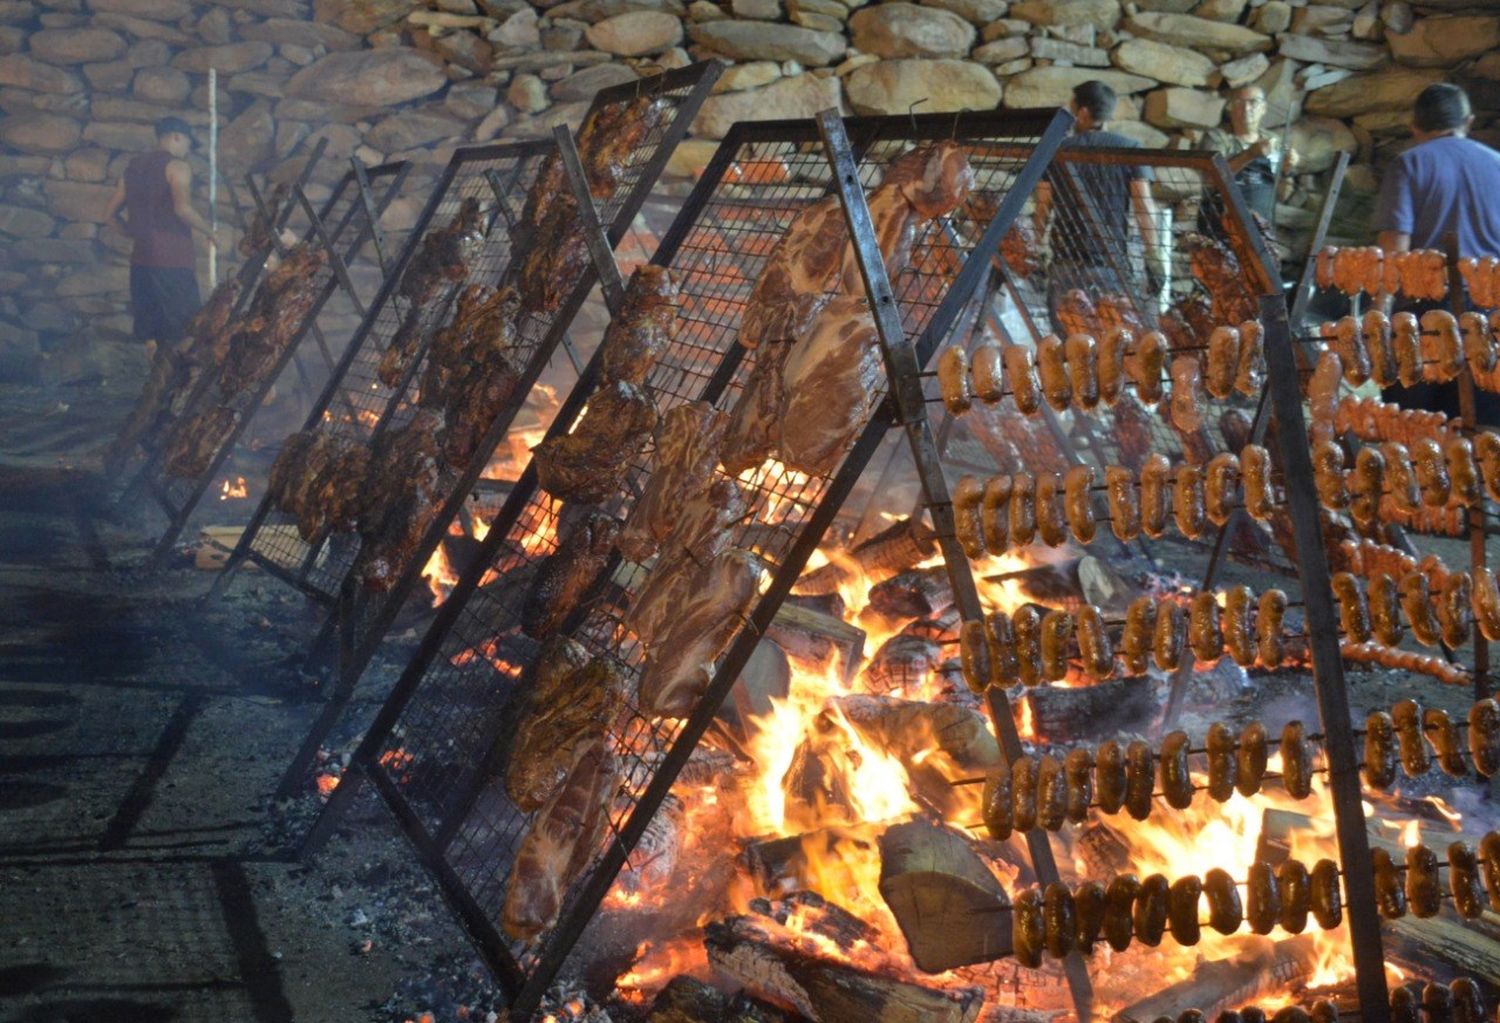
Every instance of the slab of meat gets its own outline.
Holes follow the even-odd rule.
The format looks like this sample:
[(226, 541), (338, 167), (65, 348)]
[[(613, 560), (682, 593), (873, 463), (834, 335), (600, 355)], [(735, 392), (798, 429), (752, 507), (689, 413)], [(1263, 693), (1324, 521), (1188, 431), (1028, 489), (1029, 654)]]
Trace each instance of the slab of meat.
[(662, 417), (656, 430), (652, 474), (645, 484), (642, 495), (631, 510), (619, 539), (621, 554), (629, 561), (644, 562), (656, 553), (660, 546), (677, 528), (679, 517), (686, 503), (710, 485), (719, 456), (719, 447), (728, 417), (704, 401), (673, 407)]
[(1240, 260), (1227, 244), (1200, 234), (1188, 234), (1179, 245), (1190, 254), (1190, 268), (1193, 276), (1206, 291), (1211, 301), (1211, 314), (1214, 325), (1239, 323), (1256, 317), (1256, 303), (1245, 283)]
[(848, 240), (847, 225), (837, 196), (827, 196), (798, 212), (771, 251), (747, 301), (742, 317), (738, 339), (745, 348), (756, 349), (769, 344), (791, 342), (802, 336), (822, 306), (829, 299), (843, 267)]
[(456, 323), (442, 343), (435, 343), (429, 357), (428, 384), (424, 388), (424, 399), (442, 403), (446, 425), (443, 440), (443, 453), (449, 464), (460, 471), (468, 467), (496, 418), (512, 400), (525, 368), (517, 351), (519, 298), (514, 289), (506, 288), (489, 296), (483, 303), (471, 307), (469, 317)]
[(556, 923), (567, 890), (577, 875), (587, 866), (608, 823), (608, 814), (619, 775), (618, 761), (603, 738), (578, 746), (564, 780), (557, 792), (534, 816), (520, 846), (508, 882), (502, 918), (503, 929), (514, 940), (530, 940)]
[(238, 421), (238, 411), (226, 406), (215, 406), (204, 412), (177, 423), (166, 445), (164, 470), (168, 475), (181, 478), (195, 478), (207, 472), (223, 440)]
[(721, 462), (731, 475), (738, 475), (746, 470), (760, 465), (775, 452), (781, 417), (784, 368), (793, 348), (791, 343), (779, 342), (757, 348), (752, 366), (739, 397), (730, 413), (721, 448)]
[(625, 684), (621, 674), (607, 659), (592, 658), (582, 646), (569, 638), (555, 637), (544, 644), (533, 669), (514, 698), (525, 700), (525, 714), (516, 730), (506, 766), (505, 783), (507, 793), (521, 810), (530, 812), (544, 805), (560, 788), (577, 749), (602, 737), (622, 708)]
[(317, 430), (308, 430), (291, 435), (284, 443), (268, 477), (268, 495), (274, 507), (296, 517), (300, 537), (309, 542), (328, 532), (354, 530), (363, 506), (362, 490), (369, 466), (369, 451), (364, 446), (345, 436)]
[(714, 664), (735, 636), (758, 593), (763, 570), (758, 559), (745, 551), (729, 550), (693, 572), (689, 595), (650, 642), (640, 682), (640, 702), (646, 713), (671, 718), (684, 718), (691, 713), (711, 680)]
[(661, 544), (668, 557), (686, 551), (701, 564), (710, 560), (728, 547), (732, 527), (746, 519), (747, 507), (741, 487), (731, 479), (719, 478), (685, 502), (677, 514), (676, 526), (671, 536)]
[(586, 412), (570, 434), (546, 439), (533, 452), (540, 488), (562, 500), (596, 505), (618, 491), (632, 465), (639, 457), (657, 422), (656, 411), (650, 399), (639, 389), (627, 383), (618, 381), (602, 387), (591, 396)]
[(540, 230), (555, 199), (567, 186), (564, 169), (560, 155), (555, 151), (546, 156), (528, 192), (520, 223), (528, 230), (528, 235), (532, 237)]
[(360, 520), (360, 532), (363, 542), (355, 571), (369, 590), (383, 591), (391, 588), (418, 552), (425, 535), (438, 513), (446, 473), (438, 458), (441, 416), (423, 409), (404, 427), (387, 431), (377, 441), (363, 490), (365, 501)]
[(552, 200), (533, 244), (527, 253), (517, 279), (523, 311), (548, 319), (557, 313), (591, 265), (587, 242), (580, 222), (577, 201), (564, 187)]
[(302, 330), (325, 283), (320, 273), (327, 263), (327, 250), (304, 242), (288, 252), (281, 264), (266, 278), (252, 303), (247, 327), (234, 333), (229, 340), (219, 391), (227, 399), (258, 387), (274, 369), (288, 347)]
[(516, 316), (520, 301), (513, 288), (498, 290), (482, 285), (470, 284), (459, 293), (452, 322), (434, 333), (432, 343), (427, 352), (421, 397), (424, 404), (442, 406), (454, 379), (465, 374), (472, 365), (471, 354), (481, 350), (504, 351), (513, 346), (516, 334)]
[(442, 227), (429, 231), (403, 274), (398, 293), (413, 306), (422, 306), (437, 297), (442, 286), (461, 282), (468, 276), (470, 263), (476, 257), (484, 239), (485, 229), (478, 199), (469, 197), (464, 199), (452, 220)]
[(602, 364), (604, 379), (608, 381), (623, 381), (636, 385), (642, 385), (658, 359), (677, 336), (680, 295), (678, 278), (668, 268), (646, 264), (634, 271), (626, 288), (621, 309), (612, 319), (604, 334)]
[(577, 144), (592, 196), (598, 200), (610, 200), (624, 184), (626, 175), (633, 163), (640, 165), (635, 155), (658, 128), (672, 116), (673, 106), (662, 98), (643, 95), (633, 98), (621, 108), (611, 105), (599, 108), (585, 120), (578, 133)]
[(389, 388), (399, 387), (405, 375), (425, 343), (426, 335), (422, 328), (422, 319), (427, 310), (415, 304), (406, 313), (387, 347), (381, 355), (376, 372), (377, 378)]
[(239, 255), (248, 258), (268, 250), (272, 245), (275, 231), (274, 218), (276, 214), (284, 205), (290, 189), (289, 183), (282, 182), (275, 185), (271, 194), (265, 202), (266, 215), (262, 215), (258, 209), (251, 217), (249, 224), (237, 247)]
[(814, 477), (832, 472), (867, 421), (883, 389), (884, 373), (878, 335), (866, 298), (841, 296), (825, 306), (806, 337), (793, 347), (783, 372), (783, 411), (780, 417), (780, 459), (788, 466)]
[(557, 550), (540, 563), (528, 589), (521, 611), (522, 630), (536, 639), (544, 639), (556, 633), (596, 582), (607, 565), (620, 529), (618, 522), (611, 516), (595, 512), (562, 537)]

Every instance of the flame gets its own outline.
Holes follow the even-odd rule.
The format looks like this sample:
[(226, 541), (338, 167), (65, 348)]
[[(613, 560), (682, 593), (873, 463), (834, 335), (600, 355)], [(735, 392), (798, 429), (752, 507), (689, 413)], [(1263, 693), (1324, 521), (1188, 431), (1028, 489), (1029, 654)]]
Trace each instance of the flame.
[(1421, 839), (1420, 825), (1418, 819), (1412, 819), (1402, 826), (1400, 840), (1403, 847), (1409, 849), (1414, 848), (1422, 844)]
[(457, 576), (453, 569), (444, 544), (440, 542), (436, 545), (421, 574), (426, 581), (433, 596), (433, 606), (436, 607), (442, 604), (458, 581)]
[(1434, 795), (1424, 796), (1424, 801), (1430, 804), (1449, 824), (1456, 833), (1462, 831), (1463, 814), (1439, 797)]
[(384, 751), (378, 759), (379, 764), (389, 772), (397, 781), (402, 782), (406, 780), (404, 776), (407, 769), (413, 762), (415, 756), (401, 748)]
[(316, 785), (319, 796), (324, 799), (328, 799), (340, 783), (341, 779), (340, 775), (332, 773), (321, 773), (316, 778)]
[(248, 497), (248, 489), (245, 477), (241, 476), (235, 476), (232, 482), (227, 478), (222, 481), (219, 499), (222, 501), (232, 499), (242, 499)]

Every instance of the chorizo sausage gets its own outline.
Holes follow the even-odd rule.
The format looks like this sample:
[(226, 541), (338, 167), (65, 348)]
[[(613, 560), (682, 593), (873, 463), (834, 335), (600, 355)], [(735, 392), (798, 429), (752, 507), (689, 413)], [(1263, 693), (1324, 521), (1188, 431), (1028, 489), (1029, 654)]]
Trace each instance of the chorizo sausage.
[(1324, 858), (1319, 860), (1312, 869), (1310, 880), (1310, 902), (1312, 914), (1320, 927), (1325, 930), (1335, 929), (1341, 924), (1343, 916), (1339, 866), (1333, 859)]
[(1009, 535), (1014, 544), (1023, 547), (1031, 544), (1036, 534), (1036, 509), (1035, 480), (1030, 474), (1018, 473), (1012, 476), (1012, 490), (1009, 502)]
[(1435, 615), (1427, 577), (1423, 573), (1415, 571), (1403, 576), (1398, 584), (1403, 611), (1418, 641), (1428, 646), (1437, 646), (1442, 638), (1441, 627)]
[(1453, 1001), (1450, 988), (1445, 984), (1430, 982), (1424, 986), (1422, 994), (1422, 1004), (1427, 1023), (1452, 1023), (1452, 1011)]
[(962, 476), (953, 490), (952, 505), (955, 521), (955, 534), (964, 553), (968, 558), (977, 559), (984, 557), (985, 549), (982, 533), (980, 503), (983, 495), (983, 485), (978, 478), (972, 475)]
[(1230, 452), (1221, 452), (1210, 459), (1205, 470), (1205, 512), (1209, 521), (1216, 526), (1223, 527), (1227, 522), (1233, 510), (1233, 503), (1237, 495), (1237, 483), (1240, 473), (1240, 459)]
[(1210, 927), (1222, 934), (1227, 935), (1237, 932), (1244, 919), (1242, 900), (1235, 880), (1228, 872), (1220, 868), (1213, 868), (1204, 875), (1203, 890), (1207, 897)]
[(982, 816), (985, 827), (991, 838), (997, 841), (1003, 841), (1009, 838), (1014, 829), (1014, 811), (1011, 766), (1003, 761), (987, 770), (982, 797)]
[(1141, 471), (1141, 528), (1147, 537), (1157, 539), (1164, 535), (1170, 507), (1168, 484), (1170, 480), (1171, 463), (1163, 454), (1154, 453), (1148, 456)]
[(1153, 638), (1153, 654), (1156, 665), (1161, 671), (1174, 671), (1179, 666), (1186, 640), (1186, 616), (1181, 605), (1172, 600), (1164, 600), (1158, 605)]
[(1002, 612), (994, 612), (986, 617), (987, 638), (990, 645), (991, 677), (994, 683), (1007, 688), (1021, 681), (1019, 665), (1011, 618)]
[(1341, 624), (1346, 639), (1355, 643), (1364, 643), (1369, 641), (1371, 633), (1371, 613), (1364, 592), (1355, 576), (1348, 572), (1338, 572), (1332, 578), (1332, 590), (1339, 604)]
[(1259, 321), (1251, 320), (1240, 324), (1240, 347), (1234, 384), (1234, 389), (1248, 398), (1259, 398), (1265, 384), (1264, 331)]
[(1136, 489), (1134, 472), (1122, 466), (1112, 465), (1106, 468), (1105, 476), (1112, 530), (1118, 539), (1125, 542), (1133, 541), (1139, 534), (1141, 529), (1141, 511)]
[(1361, 322), (1362, 333), (1370, 361), (1371, 376), (1380, 388), (1388, 388), (1398, 383), (1399, 369), (1392, 344), (1392, 330), (1390, 321), (1386, 314), (1376, 308), (1365, 313)]
[(1300, 934), (1305, 929), (1310, 909), (1310, 878), (1307, 868), (1297, 859), (1287, 859), (1281, 863), (1278, 869), (1278, 883), (1281, 893), (1280, 925), (1291, 934)]
[(951, 344), (943, 350), (938, 360), (937, 371), (943, 403), (949, 415), (958, 417), (970, 411), (973, 396), (970, 390), (969, 369), (967, 354), (961, 344)]
[(1076, 938), (1077, 926), (1076, 907), (1072, 893), (1066, 884), (1059, 880), (1047, 885), (1044, 895), (1043, 926), (1046, 951), (1050, 956), (1060, 959), (1066, 957), (1073, 949)]
[(1409, 449), (1424, 505), (1433, 508), (1441, 508), (1446, 506), (1451, 498), (1452, 486), (1445, 458), (1436, 441), (1428, 437), (1414, 439)]
[(1333, 246), (1326, 246), (1317, 253), (1315, 276), (1317, 286), (1321, 289), (1329, 289), (1334, 287), (1335, 277), (1335, 261), (1340, 249)]
[(1489, 903), (1491, 909), (1500, 912), (1500, 832), (1490, 831), (1481, 839), (1478, 852), (1483, 869), (1482, 875)]
[(1494, 341), (1489, 331), (1488, 322), (1482, 313), (1471, 311), (1461, 314), (1459, 321), (1465, 360), (1473, 374), (1480, 375), (1491, 372), (1495, 369), (1497, 360)]
[(1237, 665), (1248, 668), (1254, 665), (1257, 655), (1253, 621), (1254, 595), (1248, 586), (1236, 585), (1225, 591), (1225, 600), (1221, 620), (1224, 644)]
[(1013, 490), (1013, 478), (1005, 473), (990, 478), (986, 483), (981, 496), (980, 509), (981, 537), (985, 549), (988, 553), (997, 555), (1006, 553), (1009, 546), (1009, 504)]
[(1047, 832), (1059, 831), (1065, 819), (1066, 807), (1066, 779), (1061, 761), (1050, 755), (1045, 755), (1040, 758), (1037, 769), (1037, 825)]
[(1054, 335), (1048, 335), (1037, 344), (1037, 373), (1043, 396), (1050, 407), (1059, 412), (1068, 410), (1072, 402), (1072, 386), (1067, 367), (1064, 343)]
[(1112, 815), (1118, 813), (1124, 805), (1127, 787), (1127, 771), (1124, 749), (1118, 741), (1108, 740), (1099, 746), (1096, 759), (1095, 774), (1099, 809), (1105, 814)]
[(1312, 460), (1314, 472), (1314, 481), (1321, 502), (1325, 508), (1334, 511), (1341, 511), (1347, 508), (1349, 501), (1344, 470), (1344, 451), (1338, 444), (1329, 439), (1315, 444), (1312, 450)]
[(1478, 859), (1473, 850), (1466, 842), (1458, 840), (1448, 846), (1449, 886), (1454, 898), (1454, 906), (1464, 919), (1475, 919), (1481, 916), (1484, 908), (1483, 893), (1480, 879)]
[(1270, 457), (1267, 449), (1257, 444), (1248, 444), (1240, 451), (1240, 463), (1246, 511), (1257, 521), (1267, 521), (1275, 508), (1270, 473)]
[(970, 357), (970, 391), (973, 397), (988, 405), (998, 404), (1004, 393), (1004, 368), (1003, 349), (997, 342), (989, 341), (976, 347)]
[(1040, 967), (1045, 946), (1045, 930), (1043, 918), (1043, 894), (1037, 886), (1031, 886), (1016, 894), (1012, 908), (1012, 926), (1013, 954), (1020, 965), (1034, 969)]
[(1388, 919), (1398, 919), (1406, 915), (1406, 895), (1400, 879), (1400, 875), (1389, 853), (1385, 849), (1377, 848), (1371, 850), (1377, 906), (1382, 916)]
[(1093, 800), (1093, 780), (1094, 758), (1088, 749), (1077, 748), (1067, 753), (1063, 763), (1066, 782), (1065, 817), (1073, 823), (1081, 823), (1086, 820)]
[(1383, 454), (1375, 447), (1360, 448), (1356, 456), (1354, 468), (1348, 480), (1348, 488), (1350, 495), (1350, 514), (1357, 528), (1366, 532), (1373, 532), (1380, 522), (1380, 510), (1385, 472), (1385, 460)]
[(1394, 723), (1390, 715), (1378, 709), (1367, 716), (1365, 729), (1363, 774), (1367, 784), (1380, 791), (1386, 791), (1395, 783), (1398, 764), (1397, 743)]
[(1012, 763), (1011, 772), (1012, 777), (1013, 823), (1014, 830), (1023, 834), (1035, 829), (1037, 822), (1038, 780), (1039, 766), (1035, 758), (1028, 756), (1021, 756)]
[(1229, 727), (1221, 722), (1214, 722), (1209, 727), (1205, 741), (1209, 771), (1208, 791), (1211, 798), (1218, 802), (1225, 802), (1232, 796), (1238, 776), (1237, 763), (1237, 739)]
[(1483, 999), (1477, 984), (1468, 977), (1457, 977), (1449, 987), (1453, 997), (1453, 1023), (1487, 1023)]
[(1359, 387), (1369, 379), (1371, 368), (1369, 355), (1365, 346), (1360, 325), (1351, 315), (1340, 319), (1334, 326), (1334, 344), (1342, 365), (1343, 377), (1352, 387)]
[(1274, 669), (1280, 666), (1284, 659), (1285, 647), (1283, 632), (1283, 623), (1288, 601), (1285, 593), (1276, 587), (1262, 593), (1258, 603), (1256, 622), (1257, 646), (1260, 661), (1265, 668)]
[(1149, 818), (1153, 794), (1155, 775), (1153, 768), (1153, 755), (1149, 745), (1136, 739), (1128, 744), (1125, 755), (1126, 769), (1125, 809), (1132, 818), (1139, 821)]
[(1220, 609), (1216, 595), (1213, 591), (1198, 592), (1193, 598), (1190, 615), (1189, 642), (1197, 661), (1210, 665), (1216, 664), (1223, 654), (1223, 640)]
[(1230, 326), (1217, 326), (1210, 334), (1207, 349), (1207, 372), (1204, 379), (1208, 394), (1217, 399), (1228, 398), (1233, 391), (1234, 381), (1238, 364), (1240, 337), (1238, 329)]
[(1171, 884), (1168, 897), (1168, 914), (1170, 931), (1175, 941), (1180, 945), (1187, 947), (1195, 946), (1199, 943), (1201, 932), (1199, 917), (1199, 902), (1204, 887), (1198, 876), (1188, 875), (1178, 879)]
[(1468, 740), (1470, 755), (1478, 774), (1488, 778), (1500, 772), (1500, 704), (1492, 698), (1485, 698), (1473, 704), (1468, 714)]
[(1070, 613), (1059, 610), (1051, 610), (1044, 614), (1041, 625), (1041, 650), (1043, 677), (1049, 681), (1060, 681), (1067, 676), (1069, 649), (1074, 627), (1074, 619)]
[(990, 656), (990, 644), (985, 623), (981, 620), (963, 621), (960, 631), (961, 670), (967, 685), (975, 694), (983, 694), (993, 681), (992, 666)]
[(1171, 364), (1172, 391), (1169, 404), (1170, 419), (1173, 427), (1182, 433), (1191, 435), (1199, 432), (1203, 426), (1200, 404), (1200, 393), (1202, 389), (1202, 369), (1200, 360), (1195, 353), (1176, 355)]
[(1103, 885), (1093, 880), (1080, 884), (1074, 894), (1077, 928), (1075, 938), (1076, 949), (1085, 955), (1090, 955), (1103, 930), (1107, 909), (1107, 894)]
[(1403, 513), (1414, 514), (1420, 510), (1422, 497), (1408, 449), (1400, 442), (1390, 441), (1380, 447), (1385, 460), (1387, 488), (1394, 506)]
[(1327, 999), (1319, 999), (1312, 1004), (1308, 1012), (1311, 1023), (1339, 1023), (1339, 1010), (1333, 1002)]
[(1190, 745), (1189, 738), (1185, 732), (1178, 730), (1170, 733), (1162, 740), (1160, 755), (1160, 778), (1163, 795), (1167, 803), (1175, 809), (1186, 809), (1191, 806), (1194, 794), (1193, 780), (1190, 772), (1188, 752)]
[(1163, 376), (1169, 344), (1160, 331), (1149, 331), (1126, 351), (1126, 370), (1135, 386), (1137, 398), (1148, 407), (1156, 405), (1163, 398)]
[(1403, 699), (1393, 706), (1391, 715), (1397, 732), (1402, 767), (1409, 776), (1418, 777), (1426, 774), (1431, 766), (1430, 756), (1422, 725), (1422, 710), (1419, 704), (1411, 699)]
[(1476, 434), (1474, 441), (1475, 456), (1488, 493), (1492, 500), (1500, 501), (1500, 435), (1487, 429)]
[(1135, 936), (1141, 943), (1151, 947), (1159, 946), (1168, 922), (1170, 891), (1170, 882), (1163, 874), (1153, 874), (1142, 880), (1136, 901), (1133, 920)]
[(1328, 423), (1333, 421), (1343, 378), (1342, 362), (1337, 352), (1330, 348), (1321, 353), (1312, 375), (1307, 384), (1307, 393), (1310, 417), (1314, 422)]
[(1292, 798), (1300, 800), (1309, 797), (1312, 789), (1313, 763), (1311, 751), (1302, 722), (1293, 720), (1284, 726), (1280, 746), (1282, 758), (1282, 780), (1284, 788)]
[(1065, 343), (1065, 357), (1070, 374), (1073, 397), (1078, 406), (1086, 410), (1092, 410), (1099, 404), (1100, 390), (1097, 346), (1093, 336), (1076, 332), (1069, 335)]
[(1280, 921), (1281, 909), (1281, 895), (1279, 881), (1275, 870), (1270, 864), (1258, 861), (1250, 866), (1248, 874), (1246, 916), (1253, 933), (1264, 935), (1270, 933)]
[(1186, 538), (1195, 540), (1202, 536), (1206, 515), (1204, 479), (1202, 469), (1196, 465), (1182, 464), (1177, 470), (1172, 499), (1176, 529)]
[(1400, 312), (1392, 315), (1392, 346), (1398, 369), (1398, 380), (1403, 387), (1411, 387), (1421, 383), (1423, 379), (1423, 361), (1421, 351), (1420, 327), (1415, 315), (1409, 312)]
[(1423, 711), (1423, 728), (1436, 753), (1437, 762), (1442, 771), (1451, 777), (1459, 778), (1468, 775), (1467, 763), (1463, 757), (1457, 728), (1447, 712), (1439, 708), (1429, 708)]
[(1129, 948), (1134, 935), (1134, 909), (1143, 885), (1133, 873), (1121, 873), (1112, 879), (1106, 891), (1106, 906), (1103, 930), (1106, 941), (1115, 952), (1123, 952)]
[(1121, 643), (1121, 653), (1127, 671), (1133, 676), (1146, 672), (1152, 647), (1156, 614), (1156, 600), (1150, 596), (1141, 596), (1132, 601), (1127, 610)]
[(1472, 578), (1472, 606), (1474, 621), (1485, 638), (1491, 641), (1500, 640), (1500, 587), (1497, 587), (1495, 576), (1484, 567), (1479, 567)]
[(1011, 618), (1019, 678), (1025, 686), (1037, 686), (1043, 681), (1041, 646), (1041, 615), (1034, 605), (1027, 604), (1013, 611)]
[(1472, 631), (1472, 586), (1469, 571), (1451, 573), (1447, 579), (1437, 609), (1444, 644), (1454, 650), (1469, 641)]
[(1426, 919), (1437, 915), (1441, 908), (1442, 892), (1439, 876), (1439, 862), (1435, 852), (1420, 844), (1406, 849), (1406, 897), (1411, 912), (1419, 918)]
[(1418, 997), (1410, 988), (1399, 986), (1390, 991), (1390, 1015), (1391, 1023), (1420, 1023), (1420, 1002)]
[(1085, 674), (1096, 682), (1110, 678), (1114, 673), (1114, 652), (1102, 614), (1096, 606), (1085, 604), (1077, 611), (1076, 628), (1080, 656)]
[(1003, 349), (1005, 375), (1010, 383), (1012, 397), (1022, 415), (1034, 415), (1040, 410), (1040, 399), (1036, 379), (1033, 352), (1028, 346), (1012, 344)]
[(1238, 764), (1237, 790), (1246, 797), (1256, 794), (1261, 788), (1268, 761), (1268, 735), (1264, 726), (1258, 721), (1253, 721), (1244, 728), (1241, 734), (1237, 756)]
[(1439, 309), (1433, 309), (1421, 314), (1420, 323), (1423, 334), (1432, 341), (1430, 371), (1436, 380), (1443, 382), (1455, 379), (1461, 373), (1464, 364), (1461, 338), (1457, 321), (1450, 311)]
[(1099, 397), (1107, 406), (1113, 406), (1119, 398), (1125, 379), (1125, 353), (1134, 343), (1134, 336), (1129, 330), (1117, 327), (1108, 331), (1099, 346), (1098, 355), (1098, 375)]
[(1095, 535), (1096, 525), (1091, 492), (1094, 485), (1094, 469), (1087, 465), (1078, 465), (1069, 469), (1065, 477), (1065, 508), (1069, 527), (1075, 539), (1082, 544), (1092, 543)]
[(1381, 644), (1390, 647), (1398, 647), (1404, 636), (1404, 629), (1401, 620), (1399, 595), (1396, 581), (1386, 572), (1375, 572), (1368, 578), (1367, 595), (1373, 635)]
[(1474, 457), (1473, 446), (1467, 438), (1456, 437), (1449, 440), (1443, 450), (1451, 486), (1452, 500), (1464, 506), (1477, 507), (1483, 499), (1483, 491)]
[(1056, 548), (1066, 542), (1067, 536), (1066, 522), (1061, 500), (1062, 480), (1058, 473), (1044, 472), (1036, 478), (1035, 502), (1036, 536), (1046, 546)]

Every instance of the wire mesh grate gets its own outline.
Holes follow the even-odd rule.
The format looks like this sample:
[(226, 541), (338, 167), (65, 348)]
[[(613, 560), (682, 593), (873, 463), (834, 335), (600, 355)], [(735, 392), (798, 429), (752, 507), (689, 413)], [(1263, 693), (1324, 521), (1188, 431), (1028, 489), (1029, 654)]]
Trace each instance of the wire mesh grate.
[[(466, 597), (462, 585), (397, 689), (403, 703), (389, 735), (376, 735), (368, 769), (384, 773), (408, 813), (446, 850), (446, 861), (483, 912), (498, 922), (518, 848), (530, 821), (505, 792), (506, 751), (540, 646), (521, 626), (530, 582), (580, 516), (593, 512), (621, 521), (629, 514), (654, 468), (652, 451), (632, 453), (621, 486), (587, 510), (555, 500), (535, 485), (535, 466), (529, 468), (491, 529), (492, 561), (473, 570), (485, 574)], [(644, 386), (659, 417), (690, 402), (707, 401), (723, 413), (734, 409), (753, 381), (762, 351), (738, 345), (742, 314), (768, 257), (796, 216), (818, 202), (832, 202), (829, 164), (811, 123), (736, 127), (666, 240), (655, 262), (671, 267), (680, 288), (677, 335), (649, 372)], [(805, 472), (767, 456), (732, 477), (721, 465), (715, 472), (721, 484), (732, 480), (743, 498), (744, 512), (729, 528), (728, 549), (751, 553), (764, 568), (761, 590), (717, 672), (732, 679), (736, 648), (754, 644), (754, 621), (771, 616), (825, 526), (818, 516), (839, 481), (857, 475), (869, 453), (849, 459), (851, 446), (871, 428), (884, 395), (883, 371), (867, 405), (847, 428), (847, 443), (830, 468)], [(623, 696), (606, 732), (620, 769), (605, 835), (619, 836), (650, 817), (656, 803), (642, 801), (690, 721), (711, 717), (717, 708), (700, 699), (690, 715), (668, 718), (652, 712), (638, 695)], [(995, 206), (975, 201), (915, 228), (911, 256), (894, 284), (909, 337), (946, 329), (935, 318), (959, 268), (987, 225)], [(620, 560), (576, 613), (570, 636), (593, 658), (608, 661), (634, 694), (645, 660), (629, 614), (655, 568)], [(998, 201), (1033, 153), (1029, 146), (987, 147), (988, 139), (1037, 139), (1050, 121), (1049, 115), (981, 117), (959, 126), (956, 139), (975, 169), (975, 191)], [(862, 148), (861, 179), (875, 190), (890, 162), (912, 145), (912, 121), (902, 118), (855, 120), (849, 129)], [(952, 118), (917, 119), (918, 138), (943, 141), (954, 131)], [(541, 959), (556, 959), (573, 939), (564, 936), (542, 947)], [(513, 943), (512, 960), (536, 964), (536, 955)], [(585, 900), (566, 905), (563, 916), (593, 913)], [(572, 420), (561, 415), (551, 434), (566, 433)], [(588, 391), (563, 406), (577, 414)]]

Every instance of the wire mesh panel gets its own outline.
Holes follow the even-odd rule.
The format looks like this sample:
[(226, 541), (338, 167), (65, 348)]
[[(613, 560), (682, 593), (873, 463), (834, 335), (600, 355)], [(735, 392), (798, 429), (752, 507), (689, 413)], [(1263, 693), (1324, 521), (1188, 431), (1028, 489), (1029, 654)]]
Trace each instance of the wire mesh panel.
[[(613, 538), (639, 505), (673, 433), (663, 424), (651, 449), (637, 428), (598, 462), (604, 482), (562, 483), (534, 459), (491, 527), (483, 561), (460, 581), (356, 756), (418, 843), (440, 860), (450, 894), (470, 923), (484, 922), (496, 969), (520, 991), (518, 1011), (535, 1004), (677, 773), (886, 429), (884, 373), (876, 363), (857, 396), (821, 395), (832, 416), (807, 447), (787, 435), (762, 444), (753, 435), (791, 422), (813, 425), (816, 411), (761, 408), (765, 375), (797, 373), (786, 344), (745, 348), (745, 312), (773, 253), (792, 227), (836, 219), (830, 278), (788, 292), (812, 321), (829, 302), (859, 318), (864, 291), (845, 255), (847, 242), (826, 156), (809, 121), (736, 125), (653, 260), (671, 275), (649, 270), (633, 279), (625, 305), (653, 290), (674, 292), (676, 334), (646, 370), (640, 386), (656, 423), (725, 431), (711, 485), (683, 510), (713, 521), (713, 550), (631, 549), (629, 561), (613, 553)], [(983, 115), (955, 125), (952, 117), (869, 119), (850, 124), (864, 156), (859, 172), (889, 216), (910, 226), (896, 288), (906, 328), (913, 337), (945, 333), (959, 305), (948, 294), (988, 223), (995, 203), (1034, 154), (1033, 143), (1052, 122), (1051, 114)], [(523, 847), (536, 824), (537, 804), (521, 776), (537, 758), (521, 731), (530, 694), (561, 648), (588, 664), (609, 700), (601, 715), (568, 735), (571, 750), (546, 749), (546, 757), (569, 756), (597, 724), (597, 754), (609, 767), (598, 828), (580, 837), (577, 866), (539, 927), (518, 904), (529, 889)], [(663, 687), (662, 652), (673, 644), (660, 634), (643, 650), (648, 614), (651, 603), (718, 630), (708, 659), (719, 662), (682, 690)], [(584, 436), (591, 404), (612, 411), (623, 386), (609, 336), (558, 416), (543, 450)], [(901, 190), (944, 153), (968, 158), (973, 184), (928, 197), (920, 214)], [(553, 580), (585, 545), (604, 562), (584, 592), (556, 601)], [(318, 845), (357, 787), (349, 776), (308, 843)], [(501, 918), (534, 941), (503, 942), (495, 928)], [(693, 596), (736, 592), (729, 604), (694, 607)], [(691, 579), (682, 602), (657, 600), (675, 581)], [(755, 305), (761, 318), (782, 297), (766, 290)], [(809, 348), (809, 368), (822, 362), (819, 349)]]

